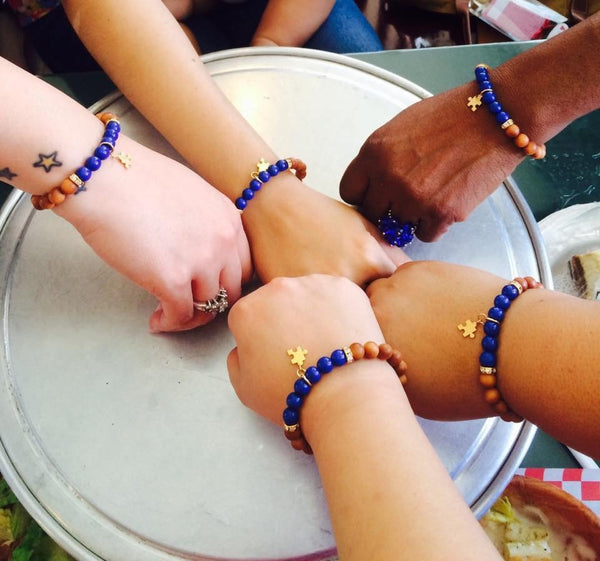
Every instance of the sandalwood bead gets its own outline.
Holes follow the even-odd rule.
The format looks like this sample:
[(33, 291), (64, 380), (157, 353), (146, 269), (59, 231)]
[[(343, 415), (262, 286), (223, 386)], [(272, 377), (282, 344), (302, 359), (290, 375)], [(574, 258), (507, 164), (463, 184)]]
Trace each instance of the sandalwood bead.
[(495, 375), (487, 374), (481, 374), (479, 379), (481, 384), (484, 388), (488, 388), (488, 389), (497, 387), (496, 386), (496, 377)]
[(112, 113), (108, 112), (104, 113), (101, 113), (96, 116), (100, 119), (102, 123), (106, 125), (111, 119), (117, 119), (116, 115)]
[(294, 449), (298, 450), (302, 450), (304, 449), (305, 441), (303, 438), (297, 438), (299, 439), (290, 440), (291, 445)]
[(54, 208), (55, 204), (50, 201), (47, 196), (42, 196), (39, 203), (42, 210), (45, 210)]
[(73, 194), (77, 191), (78, 188), (68, 177), (61, 182), (60, 186), (60, 190), (66, 195)]
[(291, 167), (295, 170), (295, 174), (298, 179), (302, 180), (306, 177), (307, 173), (307, 167), (305, 163), (301, 160), (297, 158), (290, 158), (291, 163)]
[(508, 406), (502, 399), (495, 404), (493, 406), (494, 411), (498, 413), (499, 414), (504, 414), (508, 412)]
[(361, 360), (364, 357), (365, 353), (363, 345), (359, 343), (352, 343), (349, 347), (352, 353), (353, 357), (355, 361)]
[(400, 381), (403, 386), (407, 384), (408, 379), (406, 375), (404, 374), (402, 375), (400, 375), (399, 378)]
[(534, 156), (534, 159), (541, 159), (545, 158), (546, 154), (546, 148), (544, 144), (542, 144), (537, 146), (537, 148), (536, 152)]
[(515, 138), (514, 142), (517, 147), (522, 148), (523, 148), (528, 145), (529, 141), (529, 137), (526, 135), (522, 133), (521, 133)]
[(49, 200), (53, 203), (57, 205), (58, 205), (64, 202), (66, 198), (66, 196), (58, 187), (53, 189), (47, 195)]
[(376, 358), (378, 357), (379, 353), (379, 347), (376, 342), (369, 341), (364, 344), (365, 358), (369, 359)]
[(518, 126), (516, 124), (512, 124), (505, 129), (505, 133), (508, 137), (512, 138), (516, 138), (520, 134), (520, 130)]
[(41, 196), (39, 195), (32, 195), (31, 198), (31, 202), (35, 209), (38, 210), (42, 210), (41, 206), (40, 205)]
[(531, 141), (525, 146), (524, 150), (527, 155), (531, 156), (535, 155), (535, 154), (537, 150), (537, 145), (535, 142)]
[(489, 389), (484, 392), (484, 399), (488, 404), (492, 405), (498, 402), (501, 398), (500, 393), (496, 388), (491, 388), (493, 389)]
[(393, 353), (393, 349), (392, 346), (386, 343), (384, 343), (379, 345), (379, 353), (378, 358), (382, 360), (386, 360), (386, 361), (391, 357)]
[(399, 350), (395, 349), (394, 349), (390, 357), (387, 359), (389, 364), (396, 370), (398, 370), (400, 366), (404, 361), (402, 360), (402, 356)]

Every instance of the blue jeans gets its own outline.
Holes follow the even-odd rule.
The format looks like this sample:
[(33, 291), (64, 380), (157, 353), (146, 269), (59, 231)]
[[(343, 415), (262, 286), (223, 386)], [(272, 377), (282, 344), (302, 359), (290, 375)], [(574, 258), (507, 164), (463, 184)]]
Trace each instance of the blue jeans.
[[(249, 0), (238, 4), (228, 4), (224, 3), (209, 13), (191, 16), (185, 22), (194, 34), (202, 52), (207, 53), (221, 50), (249, 46), (268, 0)], [(378, 51), (384, 49), (376, 33), (359, 9), (354, 0), (337, 0), (327, 19), (304, 46), (310, 48), (338, 53), (349, 53)]]

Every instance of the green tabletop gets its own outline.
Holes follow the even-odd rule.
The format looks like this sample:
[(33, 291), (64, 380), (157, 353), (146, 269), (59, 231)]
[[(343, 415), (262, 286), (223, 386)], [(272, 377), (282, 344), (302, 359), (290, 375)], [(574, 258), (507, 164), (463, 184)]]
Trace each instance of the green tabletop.
[[(553, 139), (547, 143), (548, 156), (542, 161), (526, 160), (515, 170), (513, 177), (531, 207), (537, 221), (558, 209), (574, 204), (600, 200), (600, 111), (596, 111), (573, 123)], [(443, 91), (472, 79), (474, 65), (483, 62), (493, 67), (534, 46), (536, 42), (504, 43), (393, 51), (355, 55), (355, 57), (395, 73), (423, 87), (432, 93)], [(48, 76), (43, 78), (86, 106), (90, 106), (116, 88), (103, 73), (83, 73), (70, 75)], [(523, 462), (523, 467), (575, 467), (579, 465), (566, 448), (539, 430)], [(0, 204), (8, 191), (7, 186), (0, 184)]]

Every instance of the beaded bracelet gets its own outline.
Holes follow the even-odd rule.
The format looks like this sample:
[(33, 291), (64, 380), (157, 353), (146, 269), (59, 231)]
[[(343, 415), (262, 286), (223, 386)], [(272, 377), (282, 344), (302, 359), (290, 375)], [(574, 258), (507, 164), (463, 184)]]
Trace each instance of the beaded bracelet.
[(251, 180), (248, 185), (242, 192), (242, 196), (235, 200), (235, 204), (238, 209), (242, 211), (246, 208), (248, 202), (254, 198), (255, 193), (261, 189), (263, 184), (268, 182), (271, 178), (289, 169), (294, 170), (297, 178), (301, 180), (306, 176), (306, 165), (302, 160), (294, 158), (287, 158), (279, 160), (272, 165), (262, 159), (256, 165), (256, 170), (250, 173)]
[(476, 321), (468, 320), (463, 324), (457, 326), (463, 333), (463, 337), (474, 338), (478, 323), (483, 325), (484, 336), (481, 342), (482, 351), (479, 358), (479, 382), (483, 389), (483, 398), (504, 421), (522, 422), (523, 418), (510, 409), (503, 398), (497, 385), (497, 353), (499, 345), (499, 337), (503, 320), (511, 304), (517, 297), (528, 289), (540, 288), (544, 285), (530, 276), (524, 278), (519, 277), (503, 287), (501, 293), (495, 297), (493, 307), (489, 309), (487, 315), (481, 313), (482, 318)]
[(515, 145), (519, 148), (523, 149), (525, 153), (535, 159), (543, 159), (546, 155), (546, 148), (544, 144), (538, 144), (530, 140), (526, 134), (522, 133), (520, 129), (509, 116), (497, 99), (489, 75), (489, 66), (482, 64), (478, 64), (475, 68), (475, 77), (480, 89), (480, 94), (468, 98), (467, 106), (474, 112), (484, 103), (508, 137), (513, 139)]
[[(113, 152), (121, 130), (119, 120), (113, 113), (100, 113), (96, 115), (105, 125), (104, 133), (100, 143), (92, 155), (86, 159), (84, 165), (80, 167), (60, 184), (45, 195), (31, 195), (31, 201), (34, 207), (38, 210), (51, 209), (63, 203), (69, 194), (77, 194), (82, 191), (86, 190), (85, 185), (92, 175)], [(127, 169), (131, 166), (131, 158), (124, 154), (119, 154), (118, 159)]]
[(310, 392), (312, 387), (321, 380), (322, 376), (330, 372), (335, 368), (364, 358), (371, 359), (377, 358), (387, 361), (395, 370), (401, 383), (405, 385), (407, 381), (406, 371), (407, 366), (399, 350), (393, 348), (387, 343), (378, 344), (371, 341), (363, 345), (359, 343), (353, 343), (349, 346), (334, 350), (330, 356), (323, 356), (317, 361), (316, 366), (311, 366), (305, 370), (303, 366), (307, 351), (300, 347), (286, 351), (291, 357), (291, 363), (298, 366), (297, 373), (298, 379), (294, 384), (294, 391), (288, 395), (286, 400), (287, 408), (283, 411), (284, 433), (294, 449), (303, 451), (308, 454), (312, 454), (312, 449), (304, 437), (300, 425), (300, 411), (306, 397)]

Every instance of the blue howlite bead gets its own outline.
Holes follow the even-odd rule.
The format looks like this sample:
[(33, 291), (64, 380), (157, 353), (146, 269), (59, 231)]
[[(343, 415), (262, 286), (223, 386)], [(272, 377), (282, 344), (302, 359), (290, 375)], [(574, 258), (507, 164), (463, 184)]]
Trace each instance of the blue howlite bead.
[(108, 146), (104, 145), (100, 145), (95, 149), (94, 154), (97, 157), (101, 160), (105, 160), (110, 156), (111, 152), (110, 148)]
[(493, 353), (486, 351), (480, 354), (480, 365), (486, 367), (495, 367), (496, 365), (496, 355)]
[(479, 66), (480, 67), (476, 67), (474, 70), (476, 77), (480, 77), (482, 76), (486, 77), (490, 75), (489, 74), (487, 68)]
[(502, 309), (503, 310), (507, 310), (510, 306), (511, 300), (506, 296), (502, 294), (500, 294), (495, 297), (494, 302), (494, 306)]
[(75, 173), (81, 180), (85, 182), (89, 180), (90, 179), (92, 175), (92, 171), (83, 165), (82, 167), (78, 168)]
[(500, 111), (500, 112), (496, 114), (496, 119), (498, 123), (498, 124), (502, 124), (509, 120), (510, 118), (509, 114), (503, 111)]
[(494, 337), (498, 337), (500, 330), (501, 326), (495, 322), (487, 321), (484, 324), (484, 333), (487, 335)]
[(489, 111), (494, 114), (498, 113), (502, 111), (502, 107), (500, 103), (497, 101), (493, 101), (488, 107)]
[(510, 284), (509, 285), (505, 285), (502, 290), (502, 294), (507, 297), (511, 301), (515, 299), (519, 296), (519, 291), (514, 285)]
[(342, 349), (335, 349), (331, 355), (331, 359), (333, 363), (334, 366), (338, 367), (343, 365), (347, 363), (347, 359), (346, 355)]
[(504, 318), (504, 311), (501, 309), (497, 307), (493, 307), (489, 309), (488, 314), (487, 314), (489, 318), (502, 322)]
[(105, 130), (109, 130), (114, 132), (119, 133), (121, 129), (120, 124), (114, 121), (111, 121), (106, 125)]
[(482, 339), (482, 347), (484, 351), (487, 351), (495, 353), (497, 351), (498, 347), (498, 339), (495, 337), (487, 336)]
[(242, 191), (242, 197), (247, 201), (252, 200), (254, 197), (254, 192), (252, 189), (248, 188)]
[(102, 138), (102, 141), (108, 141), (114, 143), (115, 143), (118, 137), (118, 133), (115, 133), (111, 131), (106, 130)]
[(328, 373), (332, 370), (334, 366), (332, 361), (329, 356), (325, 356), (320, 358), (317, 362), (317, 367), (322, 374), (324, 374)]
[(101, 167), (102, 161), (101, 159), (96, 156), (90, 156), (85, 162), (85, 166), (92, 171), (96, 171)]
[(487, 79), (483, 80), (478, 81), (481, 90), (489, 89), (493, 89), (492, 82)]
[(258, 179), (264, 183), (268, 182), (269, 181), (271, 176), (267, 170), (259, 172), (258, 177)]
[(303, 397), (299, 395), (294, 392), (291, 392), (287, 397), (286, 402), (289, 407), (293, 409), (298, 409), (302, 406)]
[(485, 92), (482, 96), (482, 101), (487, 105), (488, 105), (497, 100), (496, 95), (492, 92)]
[(241, 197), (237, 199), (236, 199), (235, 203), (236, 207), (240, 210), (244, 210), (245, 209), (247, 205), (247, 201), (243, 198)]
[(248, 188), (252, 189), (253, 191), (257, 191), (261, 189), (262, 185), (262, 182), (257, 179), (252, 179), (254, 180), (251, 180), (248, 186)]
[(285, 424), (290, 426), (298, 423), (300, 417), (298, 409), (293, 409), (288, 407), (284, 410), (283, 415), (283, 420)]
[(277, 161), (275, 165), (277, 166), (280, 171), (284, 171), (288, 169), (289, 167), (288, 162), (284, 159)]
[(310, 386), (302, 379), (297, 379), (294, 384), (294, 392), (302, 396), (306, 396), (310, 392), (311, 386)]
[(314, 366), (310, 366), (305, 372), (305, 376), (309, 381), (313, 385), (320, 381), (321, 377), (321, 372)]
[(278, 175), (279, 171), (278, 167), (275, 165), (270, 165), (267, 169), (268, 173), (273, 177), (277, 175)]

